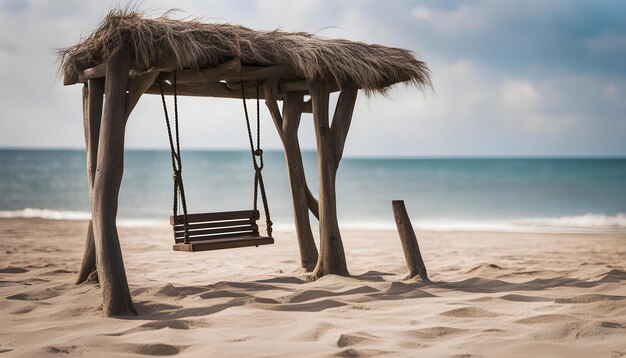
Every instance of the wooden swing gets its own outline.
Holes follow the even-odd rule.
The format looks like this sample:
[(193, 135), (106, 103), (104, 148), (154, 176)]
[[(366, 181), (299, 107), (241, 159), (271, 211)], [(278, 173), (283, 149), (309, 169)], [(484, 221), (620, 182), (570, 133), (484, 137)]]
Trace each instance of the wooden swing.
[[(172, 133), (162, 82), (158, 82), (160, 89), (170, 147), (173, 172), (174, 187), (173, 214), (170, 218), (170, 223), (173, 227), (174, 241), (173, 250), (191, 252), (223, 249), (273, 244), (272, 225), (262, 174), (263, 164), (263, 152), (260, 146), (260, 127), (259, 84), (257, 80), (257, 93), (256, 150), (254, 144), (246, 103), (244, 83), (241, 83), (242, 97), (252, 160), (255, 174), (254, 183), (253, 210), (188, 214), (182, 176), (182, 165), (179, 138), (178, 112), (176, 82), (176, 72), (173, 72), (173, 81), (175, 124), (175, 137)], [(260, 190), (266, 221), (266, 228), (267, 236), (261, 236), (256, 222), (260, 216), (258, 208), (258, 194)], [(183, 215), (178, 215), (178, 197), (182, 205)]]

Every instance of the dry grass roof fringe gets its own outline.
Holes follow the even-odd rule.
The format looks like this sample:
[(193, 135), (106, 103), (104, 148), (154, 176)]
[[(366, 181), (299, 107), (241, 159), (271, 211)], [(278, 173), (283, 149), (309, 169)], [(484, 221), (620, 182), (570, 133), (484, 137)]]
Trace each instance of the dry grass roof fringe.
[(148, 68), (153, 64), (169, 60), (179, 69), (202, 69), (216, 66), (233, 58), (239, 58), (243, 65), (266, 66), (284, 64), (290, 64), (302, 78), (310, 80), (318, 78), (339, 83), (352, 83), (369, 93), (376, 92), (384, 94), (391, 85), (402, 82), (414, 85), (420, 89), (431, 88), (430, 73), (426, 63), (418, 60), (410, 50), (374, 45), (341, 39), (325, 39), (306, 33), (292, 33), (279, 30), (269, 31), (257, 31), (241, 26), (227, 24), (203, 23), (196, 19), (180, 20), (169, 18), (167, 13), (159, 18), (148, 18), (144, 13), (129, 9), (115, 9), (110, 11), (95, 31), (79, 44), (60, 50), (61, 70), (65, 75), (104, 63), (121, 44), (128, 44), (132, 58), (138, 65)]

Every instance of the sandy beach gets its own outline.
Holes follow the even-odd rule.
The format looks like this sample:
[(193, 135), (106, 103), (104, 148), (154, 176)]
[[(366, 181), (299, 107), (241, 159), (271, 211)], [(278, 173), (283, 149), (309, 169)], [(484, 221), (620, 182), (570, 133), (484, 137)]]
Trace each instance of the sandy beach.
[(31, 219), (4, 219), (0, 223), (0, 352), (4, 356), (70, 356), (137, 357), (153, 355), (178, 355), (184, 357), (268, 356), (297, 357), (338, 356), (353, 357), (382, 356), (417, 357), (620, 357), (626, 355), (626, 236), (622, 234), (539, 234), (498, 233), (417, 233), (433, 285), (403, 280), (406, 269), (396, 232), (370, 231), (343, 231), (351, 278), (330, 276), (311, 282), (299, 266), (294, 232), (276, 232), (277, 244), (270, 246), (190, 254), (171, 251), (170, 230), (166, 227), (119, 229), (131, 291), (140, 316), (122, 319), (104, 318), (98, 308), (102, 299), (98, 286), (73, 284), (81, 258), (86, 222)]

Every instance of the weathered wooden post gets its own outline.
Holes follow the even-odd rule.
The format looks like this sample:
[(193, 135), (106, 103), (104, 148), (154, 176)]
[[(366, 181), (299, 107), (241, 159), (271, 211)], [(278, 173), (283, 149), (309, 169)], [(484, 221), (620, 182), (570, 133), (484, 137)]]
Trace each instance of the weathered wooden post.
[[(104, 88), (104, 78), (90, 80), (86, 83), (83, 89), (83, 118), (85, 135), (86, 151), (86, 161), (88, 184), (88, 191), (91, 203), (96, 168), (97, 164), (98, 145), (102, 112)], [(77, 279), (75, 284), (80, 284), (86, 281), (92, 273), (96, 272), (96, 256), (93, 232), (93, 221), (89, 220), (88, 228), (86, 236), (85, 248), (81, 265)], [(94, 281), (97, 277), (96, 273), (92, 278)]]
[(96, 251), (96, 265), (103, 296), (103, 311), (106, 316), (129, 315), (137, 313), (132, 301), (128, 286), (116, 224), (118, 196), (123, 173), (124, 145), (127, 88), (129, 71), (129, 54), (127, 48), (121, 48), (108, 59), (106, 72), (105, 93), (106, 99), (100, 129), (100, 136), (98, 145), (97, 164), (94, 181), (91, 206), (93, 225), (94, 240)]
[(328, 84), (317, 79), (309, 82), (309, 92), (311, 97), (318, 154), (319, 190), (320, 253), (313, 277), (317, 278), (328, 274), (349, 275), (342, 241), (337, 219), (336, 202), (336, 190), (335, 185), (336, 175), (351, 121), (358, 90), (355, 86), (347, 85), (341, 92), (335, 109), (331, 126), (329, 119), (329, 97), (330, 93)]
[(294, 217), (302, 267), (309, 271), (314, 269), (318, 259), (318, 254), (311, 228), (309, 216), (306, 179), (298, 137), (298, 130), (304, 106), (303, 93), (289, 92), (283, 99), (283, 110), (281, 116), (275, 97), (276, 90), (271, 81), (267, 81), (264, 90), (266, 103), (283, 144), (286, 159), (294, 212)]
[(406, 278), (413, 278), (418, 275), (420, 276), (423, 281), (429, 282), (426, 268), (421, 255), (416, 236), (404, 204), (404, 200), (392, 200), (392, 205), (395, 221), (403, 248), (407, 266), (409, 270), (409, 276)]

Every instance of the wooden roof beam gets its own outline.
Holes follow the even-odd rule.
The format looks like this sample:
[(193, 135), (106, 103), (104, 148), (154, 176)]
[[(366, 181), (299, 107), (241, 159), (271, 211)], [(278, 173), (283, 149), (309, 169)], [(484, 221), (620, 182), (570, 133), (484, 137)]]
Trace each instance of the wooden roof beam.
[[(215, 67), (204, 69), (199, 71), (193, 70), (182, 70), (176, 71), (176, 76), (178, 84), (188, 83), (211, 82), (218, 82), (224, 80), (230, 82), (236, 82), (262, 80), (270, 78), (283, 79), (296, 79), (301, 78), (292, 66), (288, 65), (263, 66), (241, 66), (239, 59), (232, 59)], [(69, 78), (63, 79), (66, 85), (80, 82), (83, 83), (91, 79), (101, 78), (105, 76), (106, 72), (106, 62), (79, 72), (75, 79)], [(174, 76), (172, 66), (154, 66), (150, 70), (163, 72), (158, 78), (163, 81), (173, 81)]]

